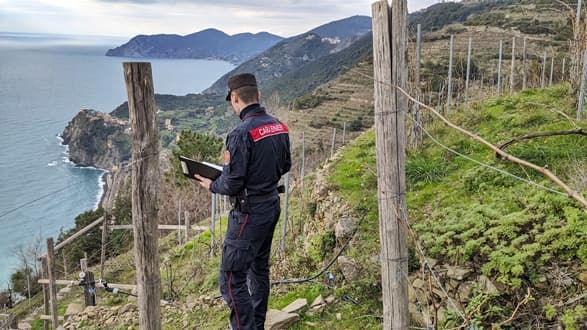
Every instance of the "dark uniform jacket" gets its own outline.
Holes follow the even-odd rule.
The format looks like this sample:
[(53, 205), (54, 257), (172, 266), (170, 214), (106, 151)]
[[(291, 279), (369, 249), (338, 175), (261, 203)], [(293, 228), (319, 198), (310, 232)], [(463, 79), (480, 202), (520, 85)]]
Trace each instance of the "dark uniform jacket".
[(222, 174), (211, 185), (210, 190), (214, 193), (231, 196), (235, 196), (244, 191), (251, 201), (269, 199), (274, 195), (277, 196), (277, 185), (282, 175), (288, 172), (291, 167), (290, 143), (287, 126), (268, 114), (265, 109), (258, 104), (253, 104), (242, 110), (240, 114), (241, 122), (226, 138), (226, 144), (225, 161)]

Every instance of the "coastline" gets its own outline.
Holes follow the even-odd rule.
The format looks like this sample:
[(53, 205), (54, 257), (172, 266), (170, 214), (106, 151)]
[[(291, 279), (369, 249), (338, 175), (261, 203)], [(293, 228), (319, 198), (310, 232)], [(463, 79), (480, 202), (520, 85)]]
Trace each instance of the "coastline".
[(74, 168), (95, 170), (96, 171), (100, 171), (101, 173), (98, 178), (97, 185), (98, 183), (98, 191), (95, 196), (95, 201), (93, 209), (94, 211), (98, 209), (102, 204), (108, 190), (107, 175), (111, 172), (106, 169), (101, 168), (94, 166), (86, 166), (80, 165), (72, 161), (69, 156), (69, 144), (63, 144), (64, 139), (59, 133), (57, 136), (60, 146), (64, 147), (63, 156), (63, 162), (70, 165)]

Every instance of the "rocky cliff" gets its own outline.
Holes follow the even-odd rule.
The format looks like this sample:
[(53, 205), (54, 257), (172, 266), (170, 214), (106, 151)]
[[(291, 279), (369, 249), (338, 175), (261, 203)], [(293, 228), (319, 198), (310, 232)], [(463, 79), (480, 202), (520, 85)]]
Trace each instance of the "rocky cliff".
[(128, 123), (127, 121), (119, 119), (108, 114), (87, 109), (83, 109), (72, 119), (64, 130), (61, 135), (64, 144), (69, 146), (69, 157), (72, 162), (82, 166), (92, 166), (109, 170), (123, 162), (128, 161), (131, 155), (131, 147)]

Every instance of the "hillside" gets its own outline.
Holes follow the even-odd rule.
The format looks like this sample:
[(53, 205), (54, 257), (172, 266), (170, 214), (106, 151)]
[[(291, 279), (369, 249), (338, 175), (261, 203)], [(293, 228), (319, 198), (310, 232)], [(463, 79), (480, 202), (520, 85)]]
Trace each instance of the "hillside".
[(284, 40), (262, 53), (239, 66), (221, 77), (209, 88), (204, 90), (204, 94), (220, 94), (225, 93), (227, 80), (232, 75), (245, 72), (255, 73), (261, 88), (289, 73), (294, 71), (307, 64), (315, 61), (329, 54), (337, 53), (350, 46), (362, 36), (371, 31), (371, 18), (366, 16), (353, 16), (348, 18), (336, 21), (320, 26), (302, 34)]
[[(463, 324), (486, 328), (502, 324), (501, 329), (548, 329), (560, 326), (566, 329), (583, 329), (587, 318), (587, 212), (572, 199), (529, 184), (516, 178), (533, 181), (550, 189), (559, 189), (540, 175), (496, 158), (491, 151), (457, 132), (437, 123), (429, 126), (428, 131), (438, 142), (491, 167), (485, 167), (456, 155), (427, 138), (419, 150), (409, 150), (406, 168), (408, 183), (407, 203), (411, 225), (409, 279), (411, 326), (423, 327), (437, 315), (436, 328), (441, 329), (453, 328)], [(289, 329), (356, 329), (356, 320), (361, 319), (361, 328), (381, 329), (380, 281), (378, 253), (379, 247), (375, 166), (374, 132), (370, 130), (337, 152), (336, 156), (305, 177), (309, 191), (303, 194), (295, 191), (290, 197), (290, 214), (292, 221), (284, 253), (278, 250), (278, 236), (274, 244), (272, 280), (297, 279), (318, 275), (315, 281), (273, 286), (270, 308), (281, 309), (298, 298), (307, 298), (309, 303), (321, 295), (327, 302), (299, 313), (300, 317)], [(181, 247), (175, 247), (175, 234), (161, 242), (164, 295), (170, 301), (162, 306), (164, 327), (171, 328), (226, 329), (227, 309), (218, 297), (217, 280), (218, 257), (208, 258), (209, 232), (203, 232)], [(477, 104), (469, 110), (454, 112), (449, 119), (496, 144), (527, 133), (570, 129), (575, 126), (562, 114), (573, 115), (572, 99), (563, 85), (545, 91), (529, 90), (510, 97), (493, 98)], [(513, 145), (508, 149), (510, 153), (549, 168), (577, 190), (587, 194), (587, 144), (583, 135), (544, 137)], [(67, 324), (67, 328), (96, 329), (106, 322), (125, 329), (136, 327), (136, 310), (133, 306), (133, 299), (100, 293), (97, 307), (74, 316)], [(131, 255), (127, 254), (107, 262), (106, 278), (111, 282), (132, 283), (134, 272)], [(423, 272), (425, 259), (441, 282), (432, 281), (431, 292), (428, 286), (428, 272)], [(343, 247), (348, 240), (349, 245), (325, 273), (318, 273)], [(65, 296), (63, 304), (78, 300), (81, 296), (78, 288)], [(342, 88), (345, 83), (343, 79), (330, 88)], [(449, 303), (440, 286), (456, 304)], [(459, 313), (467, 316), (464, 322)]]
[(107, 51), (106, 56), (118, 56), (136, 58), (171, 58), (214, 59), (222, 60), (238, 64), (250, 58), (271, 47), (284, 38), (266, 32), (262, 32), (254, 34), (248, 33), (237, 34), (230, 36), (223, 32), (215, 29), (208, 29), (184, 36), (170, 34), (148, 35), (137, 35), (123, 45)]

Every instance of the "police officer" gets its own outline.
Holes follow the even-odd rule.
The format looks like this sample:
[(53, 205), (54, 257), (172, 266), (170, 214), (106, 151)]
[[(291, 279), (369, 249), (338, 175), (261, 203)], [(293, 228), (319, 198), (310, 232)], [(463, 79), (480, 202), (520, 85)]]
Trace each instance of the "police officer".
[(235, 330), (264, 329), (269, 293), (269, 257), (274, 230), (280, 215), (280, 201), (278, 193), (278, 180), (291, 169), (291, 160), (288, 127), (267, 113), (259, 103), (260, 96), (255, 75), (248, 73), (234, 75), (228, 81), (229, 90), (226, 100), (231, 102), (232, 107), (241, 120), (240, 124), (227, 136), (222, 175), (213, 181), (200, 176), (196, 176), (202, 186), (214, 193), (230, 196), (233, 207), (229, 214), (228, 227), (223, 246), (220, 274), (220, 291), (231, 310), (230, 319), (231, 328)]

